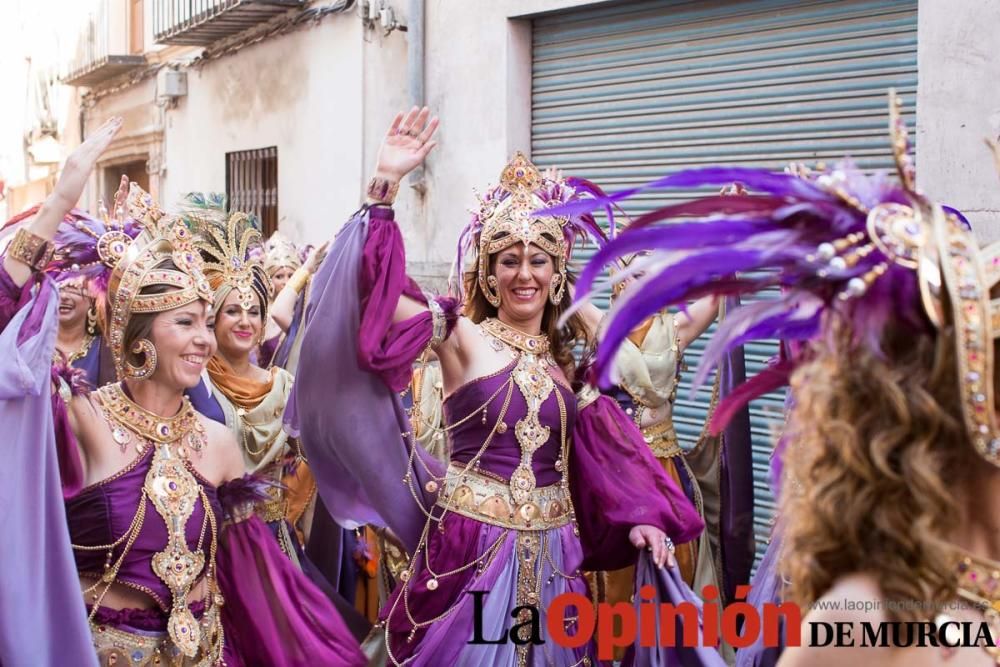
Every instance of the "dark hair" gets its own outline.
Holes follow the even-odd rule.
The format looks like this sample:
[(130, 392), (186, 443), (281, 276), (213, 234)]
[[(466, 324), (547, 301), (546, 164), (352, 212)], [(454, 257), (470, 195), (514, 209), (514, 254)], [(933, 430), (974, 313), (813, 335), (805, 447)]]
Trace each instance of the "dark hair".
[[(595, 341), (580, 314), (572, 314), (563, 328), (558, 326), (561, 316), (572, 304), (572, 290), (567, 286), (559, 304), (553, 305), (547, 298), (541, 325), (542, 332), (548, 335), (551, 353), (562, 371), (571, 383), (574, 379), (577, 364), (572, 350), (578, 345), (583, 345), (586, 350), (593, 350)], [(464, 315), (477, 324), (488, 318), (497, 316), (498, 308), (489, 303), (479, 287), (477, 271), (465, 273), (464, 280), (466, 297)], [(488, 273), (493, 273), (497, 254), (489, 256)], [(570, 286), (575, 283), (576, 277), (567, 267), (566, 276)]]

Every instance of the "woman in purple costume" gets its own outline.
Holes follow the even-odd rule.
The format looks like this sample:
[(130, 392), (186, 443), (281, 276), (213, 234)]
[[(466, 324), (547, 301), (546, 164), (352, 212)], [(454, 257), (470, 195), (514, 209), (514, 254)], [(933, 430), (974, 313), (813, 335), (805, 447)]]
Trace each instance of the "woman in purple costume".
[[(196, 413), (182, 393), (197, 382), (215, 348), (211, 327), (211, 290), (203, 275), (190, 230), (180, 219), (164, 215), (141, 190), (133, 189), (126, 210), (144, 229), (135, 240), (113, 229), (94, 241), (97, 253), (112, 269), (108, 292), (108, 341), (120, 381), (86, 395), (62, 381), (50, 404), (54, 434), (39, 432), (42, 442), (12, 442), (23, 447), (54, 447), (59, 458), (66, 524), (41, 526), (48, 535), (68, 531), (69, 540), (53, 540), (54, 549), (72, 549), (79, 581), (61, 580), (76, 590), (76, 600), (68, 593), (71, 623), (58, 630), (78, 640), (78, 621), (87, 618), (93, 642), (88, 655), (79, 653), (80, 643), (69, 644), (60, 664), (89, 664), (95, 651), (101, 664), (131, 665), (362, 665), (366, 661), (330, 603), (283, 555), (264, 524), (249, 509), (262, 490), (245, 476), (242, 455), (230, 431)], [(116, 118), (98, 129), (69, 159), (55, 191), (30, 224), (18, 232), (7, 251), (0, 272), (0, 318), (6, 358), (17, 368), (46, 367), (51, 358), (57, 324), (53, 283), (44, 275), (59, 222), (79, 196), (92, 168), (121, 125)], [(40, 406), (29, 383), (21, 382), (22, 397), (6, 386), (2, 419), (12, 420)], [(6, 664), (54, 664), (48, 660), (27, 660), (4, 640), (0, 657)], [(7, 579), (1, 587), (6, 602), (28, 583)], [(0, 636), (8, 638), (14, 618), (3, 615)]]
[[(488, 192), (458, 245), (473, 257), (464, 281), (464, 314), (459, 315), (459, 299), (426, 296), (406, 274), (402, 239), (390, 206), (397, 184), (431, 152), (437, 120), (417, 108), (397, 116), (382, 145), (365, 208), (340, 231), (314, 281), (314, 305), (308, 313), (298, 376), (286, 416), (289, 429), (301, 431), (321, 492), (334, 517), (346, 525), (365, 523), (389, 526), (413, 557), (382, 612), (387, 653), (393, 665), (594, 665), (594, 644), (569, 649), (553, 642), (472, 644), (475, 617), (483, 639), (504, 639), (513, 624), (526, 622), (529, 611), (511, 612), (520, 606), (537, 607), (543, 637), (548, 604), (562, 592), (588, 593), (581, 570), (617, 569), (636, 562), (639, 549), (647, 549), (640, 572), (670, 594), (688, 599), (670, 553), (673, 545), (695, 539), (703, 527), (694, 507), (665, 474), (634, 425), (613, 400), (582, 384), (572, 353), (575, 343), (591, 344), (594, 336), (579, 317), (559, 320), (572, 300), (567, 265), (575, 236), (602, 236), (592, 216), (554, 218), (535, 211), (597, 190), (585, 181), (545, 177), (519, 152), (502, 172), (499, 186)], [(444, 466), (412, 442), (398, 395), (410, 381), (412, 362), (429, 348), (440, 358), (445, 395), (443, 431), (449, 439), (450, 462)], [(691, 652), (692, 661), (719, 661), (713, 648)], [(642, 664), (662, 664), (676, 658), (671, 649)], [(571, 636), (578, 630), (576, 617), (561, 619)], [(484, 591), (477, 615), (475, 591)], [(514, 633), (527, 640), (526, 625)]]

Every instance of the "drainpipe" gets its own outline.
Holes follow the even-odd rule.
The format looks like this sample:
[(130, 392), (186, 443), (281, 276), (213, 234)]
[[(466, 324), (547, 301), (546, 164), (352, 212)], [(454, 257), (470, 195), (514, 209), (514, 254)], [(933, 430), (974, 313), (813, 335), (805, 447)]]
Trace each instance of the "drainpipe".
[[(411, 106), (423, 107), (425, 103), (424, 84), (424, 28), (425, 6), (424, 0), (409, 0), (407, 26), (408, 48), (408, 85)], [(409, 185), (422, 196), (426, 190), (423, 165), (411, 171)]]

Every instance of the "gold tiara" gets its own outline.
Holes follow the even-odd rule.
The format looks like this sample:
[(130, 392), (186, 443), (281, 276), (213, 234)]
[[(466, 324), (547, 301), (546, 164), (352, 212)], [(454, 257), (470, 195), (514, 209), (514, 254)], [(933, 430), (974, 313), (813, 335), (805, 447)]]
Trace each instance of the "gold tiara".
[(563, 229), (568, 219), (563, 216), (539, 216), (533, 212), (548, 207), (547, 203), (538, 193), (545, 181), (535, 165), (521, 152), (517, 151), (501, 173), (499, 188), (488, 197), (480, 199), (479, 219), (483, 221), (479, 239), (477, 279), (480, 289), (491, 303), (499, 304), (499, 297), (488, 282), (489, 257), (518, 243), (537, 246), (557, 259), (557, 272), (553, 279), (561, 282), (554, 299), (560, 300), (566, 283), (564, 279), (568, 248)]
[[(135, 240), (128, 243), (115, 264), (109, 284), (108, 294), (111, 311), (109, 326), (109, 343), (119, 381), (126, 376), (126, 354), (123, 347), (125, 329), (133, 313), (156, 313), (174, 309), (201, 299), (212, 302), (213, 294), (210, 286), (202, 271), (202, 259), (195, 245), (195, 236), (181, 218), (165, 214), (147, 193), (132, 183), (127, 203), (129, 215), (143, 224), (143, 230)], [(161, 294), (141, 294), (142, 290), (153, 285), (171, 288)], [(178, 270), (158, 268), (166, 259), (171, 259)], [(132, 366), (129, 377), (143, 377), (143, 369)]]

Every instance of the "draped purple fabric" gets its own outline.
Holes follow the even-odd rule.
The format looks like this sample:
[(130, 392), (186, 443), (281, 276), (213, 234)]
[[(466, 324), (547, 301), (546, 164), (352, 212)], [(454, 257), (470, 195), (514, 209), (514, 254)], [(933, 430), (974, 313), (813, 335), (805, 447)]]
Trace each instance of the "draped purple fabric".
[(225, 600), (222, 616), (227, 644), (243, 664), (276, 667), (305, 665), (362, 666), (368, 662), (331, 602), (318, 588), (309, 582), (280, 549), (266, 525), (255, 514), (246, 519), (226, 526), (220, 532), (217, 559), (219, 584)]
[[(423, 510), (434, 505), (435, 495), (422, 491), (431, 478), (427, 470), (440, 477), (444, 466), (419, 447), (414, 452), (423, 462), (410, 465), (410, 440), (402, 436), (410, 426), (398, 396), (380, 377), (359, 366), (361, 307), (359, 285), (370, 217), (364, 212), (353, 217), (338, 234), (313, 282), (313, 289), (307, 311), (298, 371), (284, 415), (286, 431), (300, 436), (322, 497), (332, 517), (347, 528), (367, 523), (390, 527), (410, 551), (417, 545), (424, 522)], [(396, 275), (395, 292), (381, 283), (383, 298), (392, 299), (393, 307), (404, 287), (398, 272), (386, 270), (386, 275)], [(433, 332), (428, 315), (425, 325), (406, 330), (409, 335), (421, 337), (424, 346)], [(402, 480), (411, 474), (423, 508), (419, 506)], [(410, 359), (384, 365), (385, 369), (409, 367)], [(366, 349), (379, 350), (380, 342), (369, 340)], [(379, 310), (382, 325), (386, 327), (383, 310)], [(399, 378), (398, 370), (389, 374)], [(408, 343), (406, 349), (419, 347)]]
[[(402, 391), (409, 385), (412, 374), (412, 363), (423, 351), (432, 334), (432, 317), (428, 311), (403, 322), (393, 323), (393, 316), (400, 297), (404, 296), (426, 303), (427, 298), (416, 283), (406, 275), (404, 248), (399, 228), (395, 223), (391, 209), (378, 207), (371, 210), (370, 227), (364, 250), (364, 258), (358, 283), (361, 296), (361, 317), (358, 347), (358, 360), (361, 368), (380, 376), (393, 391)], [(450, 298), (437, 299), (446, 313), (449, 334), (457, 318), (457, 301)]]
[(696, 539), (705, 526), (692, 503), (665, 473), (644, 442), (642, 433), (611, 398), (602, 395), (578, 413), (570, 459), (571, 492), (583, 547), (584, 559), (583, 567), (587, 570), (615, 570), (634, 564), (636, 551), (628, 539), (629, 530), (636, 525), (647, 524), (659, 527), (677, 544)]
[[(655, 591), (655, 599), (644, 604), (656, 605), (656, 647), (641, 647), (638, 642), (628, 650), (622, 662), (622, 667), (724, 667), (726, 663), (715, 648), (701, 645), (702, 641), (695, 647), (686, 647), (678, 645), (660, 646), (660, 636), (659, 605), (664, 603), (676, 606), (685, 603), (693, 605), (699, 610), (699, 620), (701, 616), (702, 602), (684, 582), (677, 568), (656, 568), (650, 554), (644, 552), (639, 558), (636, 568), (635, 590), (639, 591), (643, 586), (650, 585)], [(641, 597), (636, 594), (635, 601), (637, 616), (640, 612)], [(679, 620), (675, 631), (678, 638), (684, 635)], [(699, 622), (698, 637), (703, 638), (703, 628)]]
[(56, 291), (50, 279), (42, 278), (18, 288), (0, 264), (0, 403), (0, 432), (9, 435), (3, 446), (4, 482), (0, 486), (0, 524), (4, 529), (4, 539), (0, 541), (0, 664), (44, 666), (67, 665), (97, 665), (68, 535), (60, 475), (60, 454), (72, 454), (68, 469), (70, 489), (82, 483), (82, 469), (76, 456), (75, 443), (62, 443), (68, 447), (61, 451), (54, 435), (58, 427), (65, 431), (65, 411), (61, 412), (62, 426), (54, 422), (53, 409), (62, 400), (52, 392), (52, 360), (57, 330)]

